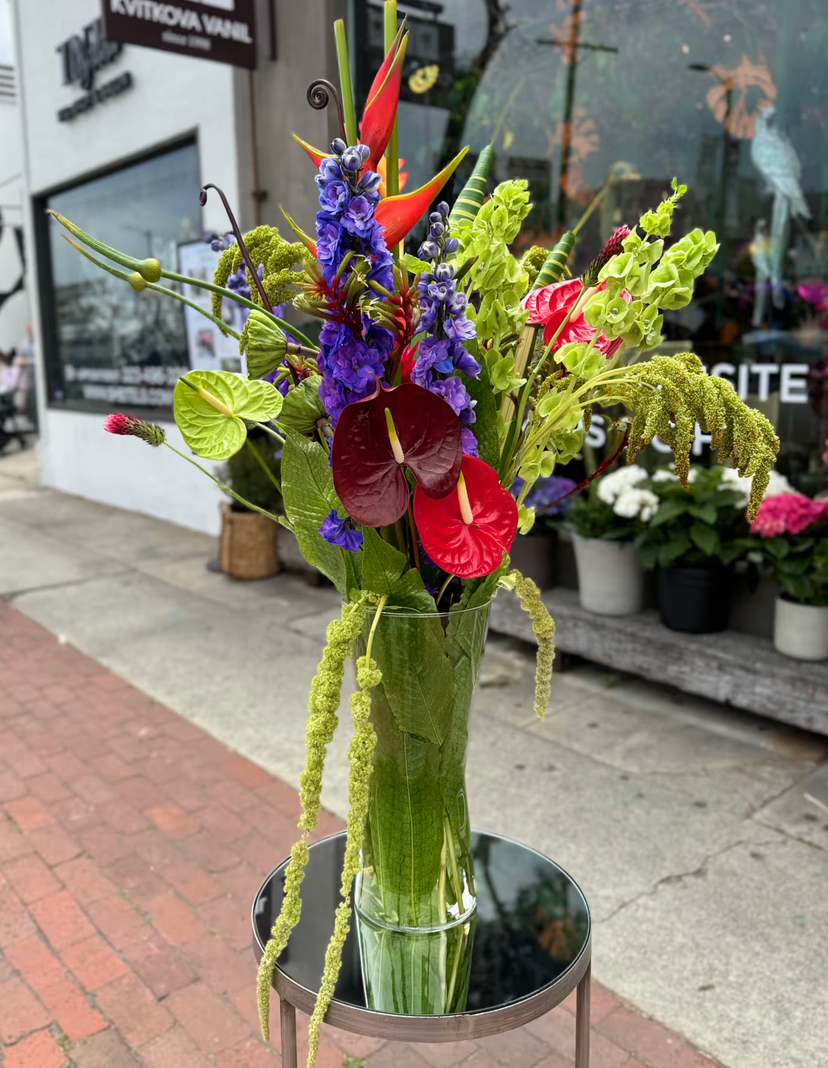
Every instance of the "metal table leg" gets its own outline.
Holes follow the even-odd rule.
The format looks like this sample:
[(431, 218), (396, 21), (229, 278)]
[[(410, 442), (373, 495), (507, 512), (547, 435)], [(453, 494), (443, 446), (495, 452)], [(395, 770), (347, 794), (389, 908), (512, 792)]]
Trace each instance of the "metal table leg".
[(589, 1068), (590, 1016), (590, 994), (591, 962), (577, 987), (576, 1004), (576, 1033), (575, 1056), (575, 1068)]
[(283, 1068), (298, 1068), (297, 1036), (296, 1031), (296, 1016), (294, 1006), (283, 997), (280, 997), (281, 1050)]

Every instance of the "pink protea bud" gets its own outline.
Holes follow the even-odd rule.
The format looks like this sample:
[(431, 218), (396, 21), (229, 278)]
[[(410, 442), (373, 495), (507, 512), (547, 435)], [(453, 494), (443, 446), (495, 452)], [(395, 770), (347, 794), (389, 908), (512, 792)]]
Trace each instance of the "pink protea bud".
[(585, 288), (596, 284), (600, 270), (609, 260), (623, 251), (623, 241), (630, 235), (630, 230), (625, 224), (614, 231), (599, 255), (593, 260), (581, 278)]
[(161, 427), (122, 413), (115, 413), (106, 417), (103, 425), (105, 431), (113, 434), (139, 437), (154, 447), (160, 446), (165, 440), (165, 432)]

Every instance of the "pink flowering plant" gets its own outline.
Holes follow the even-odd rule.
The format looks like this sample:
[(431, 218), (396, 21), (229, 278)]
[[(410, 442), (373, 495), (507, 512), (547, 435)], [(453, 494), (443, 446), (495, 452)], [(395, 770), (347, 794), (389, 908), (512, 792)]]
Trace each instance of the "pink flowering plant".
[(763, 500), (756, 517), (751, 526), (751, 533), (758, 535), (757, 546), (762, 554), (766, 569), (780, 587), (785, 597), (800, 604), (820, 606), (828, 605), (828, 500), (815, 501), (800, 493), (788, 493)]

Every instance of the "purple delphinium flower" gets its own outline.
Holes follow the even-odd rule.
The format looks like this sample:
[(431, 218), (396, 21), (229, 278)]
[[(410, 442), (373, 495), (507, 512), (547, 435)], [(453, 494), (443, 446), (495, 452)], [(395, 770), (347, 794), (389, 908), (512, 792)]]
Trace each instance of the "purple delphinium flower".
[(324, 521), (318, 532), (329, 544), (335, 545), (351, 552), (356, 552), (363, 546), (363, 534), (355, 526), (349, 518), (340, 518), (335, 508)]
[[(379, 175), (371, 171), (361, 171), (370, 151), (364, 145), (346, 146), (340, 138), (331, 144), (332, 156), (323, 160), (316, 179), (321, 210), (316, 214), (317, 256), (324, 279), (339, 293), (357, 265), (368, 260), (367, 283), (373, 282), (389, 292), (394, 290), (393, 259), (385, 244), (382, 227), (373, 216), (378, 201)], [(322, 377), (320, 395), (334, 426), (346, 404), (369, 395), (383, 379), (386, 360), (393, 347), (393, 333), (361, 314), (361, 330), (340, 320), (327, 320), (320, 333), (320, 351), (317, 361)]]
[[(523, 502), (527, 508), (535, 508), (537, 517), (549, 518), (565, 513), (575, 497), (566, 497), (579, 485), (573, 480), (563, 476), (552, 475), (546, 478), (539, 478), (533, 485)], [(523, 480), (517, 477), (511, 488), (512, 495), (517, 499), (523, 487)]]
[(459, 242), (449, 236), (448, 205), (442, 201), (429, 217), (429, 233), (418, 252), (420, 259), (434, 262), (433, 272), (423, 272), (418, 283), (420, 314), (419, 329), (428, 335), (418, 344), (417, 355), (411, 374), (411, 381), (428, 389), (451, 404), (463, 424), (462, 443), (464, 454), (477, 456), (476, 436), (468, 428), (475, 420), (474, 405), (456, 372), (473, 379), (479, 376), (481, 367), (462, 343), (475, 337), (474, 323), (466, 317), (467, 302), (464, 294), (457, 292), (453, 265), (445, 261), (446, 256), (456, 251)]

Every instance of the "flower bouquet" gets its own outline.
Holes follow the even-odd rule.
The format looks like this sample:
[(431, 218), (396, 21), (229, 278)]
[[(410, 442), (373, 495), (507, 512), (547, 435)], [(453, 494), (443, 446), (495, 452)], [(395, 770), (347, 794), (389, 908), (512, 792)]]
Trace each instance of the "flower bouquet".
[[(383, 1011), (432, 1014), (463, 1011), (474, 930), (475, 890), (464, 779), (469, 705), (484, 645), (489, 603), (500, 586), (514, 589), (532, 618), (538, 641), (536, 711), (542, 716), (549, 693), (554, 627), (534, 585), (509, 566), (509, 552), (519, 527), (527, 533), (535, 519), (527, 498), (537, 480), (578, 454), (593, 405), (624, 403), (632, 413), (625, 439), (629, 461), (657, 434), (672, 445), (683, 483), (697, 422), (739, 470), (755, 476), (754, 511), (779, 445), (770, 424), (689, 354), (624, 366), (620, 348), (657, 348), (663, 308), (682, 308), (717, 248), (714, 234), (695, 231), (664, 249), (681, 186), (632, 230), (618, 231), (581, 279), (563, 279), (572, 232), (550, 250), (534, 248), (519, 260), (508, 251), (531, 207), (525, 180), (504, 181), (484, 199), (492, 149), (482, 151), (470, 178), (451, 206), (439, 196), (466, 150), (423, 188), (399, 193), (396, 111), (408, 34), (392, 0), (385, 5), (387, 50), (357, 127), (343, 24), (335, 27), (342, 90), (316, 82), (308, 97), (315, 106), (336, 98), (342, 131), (325, 152), (300, 142), (314, 162), (320, 205), (312, 235), (284, 213), (293, 241), (268, 225), (243, 235), (230, 215), (236, 242), (221, 253), (213, 284), (195, 280), (108, 247), (59, 216), (77, 250), (139, 290), (148, 288), (184, 299), (170, 283), (200, 286), (213, 293), (212, 320), (223, 328), (222, 301), (235, 300), (251, 312), (238, 338), (246, 373), (189, 371), (174, 388), (174, 419), (192, 453), (219, 462), (248, 447), (248, 430), (255, 425), (282, 446), (280, 489), (285, 514), (240, 501), (292, 530), (306, 559), (331, 579), (343, 598), (342, 617), (334, 622), (310, 694), (300, 834), (287, 869), (284, 902), (259, 968), (259, 1005), (266, 1035), (271, 972), (300, 914), (300, 887), (319, 810), (323, 762), (336, 725), (345, 660), (356, 657), (357, 689), (350, 702), (356, 732), (350, 748), (350, 802), (341, 899), (310, 1026), (309, 1063), (314, 1061), (320, 1026), (334, 991), (354, 888), (367, 1004)], [(129, 416), (111, 416), (105, 428), (172, 449), (162, 429)], [(282, 304), (324, 320), (317, 346), (276, 312)], [(401, 242), (425, 214), (428, 231), (415, 256), (404, 254)], [(251, 296), (225, 283), (244, 267)], [(524, 481), (516, 500), (509, 491), (517, 476)]]

